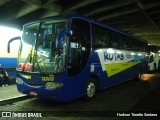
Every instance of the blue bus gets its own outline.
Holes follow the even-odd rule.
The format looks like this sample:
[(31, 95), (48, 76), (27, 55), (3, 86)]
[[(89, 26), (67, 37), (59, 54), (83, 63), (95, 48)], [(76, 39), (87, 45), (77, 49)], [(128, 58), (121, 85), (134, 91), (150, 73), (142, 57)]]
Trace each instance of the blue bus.
[[(20, 41), (20, 44), (18, 56), (18, 65), (16, 69), (17, 74), (16, 77), (16, 81), (17, 87), (19, 92), (29, 95), (36, 96), (42, 99), (52, 99), (58, 101), (69, 101), (83, 96), (86, 100), (91, 100), (95, 95), (97, 91), (134, 78), (140, 78), (142, 74), (147, 71), (147, 62), (146, 57), (147, 53), (146, 51), (148, 43), (145, 41), (137, 38), (125, 32), (110, 26), (101, 23), (93, 20), (87, 17), (78, 15), (69, 15), (63, 16), (55, 16), (44, 18), (27, 23), (23, 27), (23, 32), (21, 37), (19, 37)], [(9, 44), (15, 39), (11, 39), (8, 45), (8, 52), (10, 49)]]

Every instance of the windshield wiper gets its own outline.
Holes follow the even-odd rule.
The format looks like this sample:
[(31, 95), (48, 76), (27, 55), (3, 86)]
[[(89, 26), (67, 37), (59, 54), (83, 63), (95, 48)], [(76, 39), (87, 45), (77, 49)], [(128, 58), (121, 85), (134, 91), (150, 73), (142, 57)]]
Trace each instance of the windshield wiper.
[(37, 63), (38, 70), (40, 73), (41, 75), (42, 73), (42, 72), (40, 68), (39, 63), (37, 59), (37, 50), (34, 54), (33, 61), (33, 66), (32, 71), (34, 71), (35, 67), (35, 63)]
[(37, 63), (38, 70), (40, 73), (41, 75), (42, 73), (42, 72), (39, 65), (37, 58), (37, 41), (40, 39), (38, 39), (40, 31), (40, 30), (42, 23), (40, 23), (38, 27), (38, 30), (36, 35), (35, 48), (34, 52), (33, 56), (34, 54), (33, 59), (33, 66), (32, 71), (34, 72), (35, 67), (35, 63)]

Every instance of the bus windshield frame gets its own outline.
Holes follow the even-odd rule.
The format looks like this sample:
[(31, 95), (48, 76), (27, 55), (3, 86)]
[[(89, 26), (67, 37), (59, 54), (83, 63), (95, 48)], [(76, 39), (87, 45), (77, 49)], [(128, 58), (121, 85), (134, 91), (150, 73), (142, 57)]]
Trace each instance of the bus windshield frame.
[(66, 43), (65, 45), (66, 40), (64, 40), (63, 48), (62, 49), (58, 49), (56, 48), (58, 36), (59, 33), (67, 29), (68, 23), (67, 19), (52, 19), (50, 20), (46, 20), (44, 21), (31, 23), (24, 25), (21, 39), (22, 41), (21, 46), (19, 50), (18, 61), (18, 65), (16, 70), (20, 72), (31, 73), (44, 73), (48, 74), (55, 73), (60, 73), (65, 71), (66, 51)]

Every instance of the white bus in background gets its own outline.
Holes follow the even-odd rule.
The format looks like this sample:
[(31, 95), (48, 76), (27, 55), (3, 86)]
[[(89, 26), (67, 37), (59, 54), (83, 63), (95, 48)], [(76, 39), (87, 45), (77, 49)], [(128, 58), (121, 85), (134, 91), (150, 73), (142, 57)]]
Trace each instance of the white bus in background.
[(159, 53), (160, 47), (155, 45), (149, 45), (149, 53), (148, 66), (148, 71), (155, 71), (159, 69), (160, 61)]
[(21, 35), (21, 31), (15, 28), (0, 25), (0, 64), (2, 64), (2, 66), (7, 72), (9, 76), (9, 80), (8, 84), (14, 84), (16, 83), (16, 79), (14, 79), (16, 75), (16, 71), (17, 63), (18, 62), (17, 59), (17, 54), (19, 47), (19, 45), (20, 41), (16, 41), (12, 42), (11, 47), (12, 45), (12, 53), (7, 53), (7, 48), (8, 40), (14, 37), (19, 36)]

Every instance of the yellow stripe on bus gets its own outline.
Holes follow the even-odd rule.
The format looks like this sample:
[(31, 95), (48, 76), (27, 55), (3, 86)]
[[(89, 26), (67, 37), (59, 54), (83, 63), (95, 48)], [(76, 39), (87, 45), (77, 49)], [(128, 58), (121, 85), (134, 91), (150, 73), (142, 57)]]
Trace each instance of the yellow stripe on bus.
[(31, 79), (31, 76), (29, 75), (25, 75), (23, 74), (22, 76), (27, 79)]
[(123, 63), (120, 63), (106, 64), (105, 65), (108, 76), (109, 77), (114, 75), (127, 69), (138, 64), (140, 62), (127, 62)]

